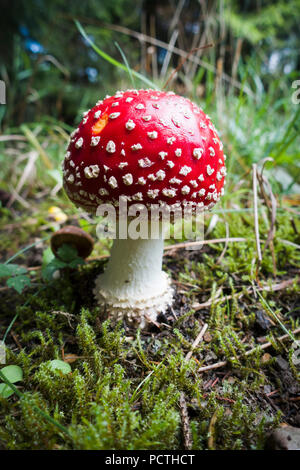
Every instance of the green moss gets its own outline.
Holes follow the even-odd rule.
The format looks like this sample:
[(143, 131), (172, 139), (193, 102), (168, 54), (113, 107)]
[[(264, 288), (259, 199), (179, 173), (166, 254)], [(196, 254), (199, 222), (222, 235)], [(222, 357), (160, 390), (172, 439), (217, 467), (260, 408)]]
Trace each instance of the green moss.
[[(269, 313), (264, 304), (248, 290), (257, 279), (253, 265), (256, 255), (252, 215), (233, 213), (223, 215), (230, 223), (230, 237), (247, 237), (247, 242), (229, 243), (224, 256), (219, 259), (225, 245), (207, 245), (200, 251), (167, 255), (163, 262), (173, 278), (179, 282), (174, 312), (170, 311), (162, 321), (170, 326), (137, 333), (121, 323), (112, 327), (102, 311), (95, 303), (92, 291), (95, 277), (103, 268), (104, 261), (94, 261), (62, 273), (60, 279), (45, 283), (37, 273), (36, 283), (21, 295), (5, 290), (1, 304), (1, 337), (5, 333), (14, 315), (18, 315), (13, 327), (14, 337), (18, 339), (18, 348), (10, 333), (7, 337), (7, 363), (22, 366), (24, 379), (19, 388), (22, 395), (0, 400), (0, 440), (6, 449), (181, 449), (183, 444), (179, 397), (183, 391), (188, 406), (194, 449), (262, 449), (268, 431), (282, 419), (288, 420), (284, 413), (278, 414), (265, 399), (264, 387), (281, 388), (280, 379), (274, 373), (275, 355), (282, 354), (289, 362), (294, 378), (298, 380), (298, 371), (292, 361), (293, 350), (277, 339), (283, 332), (276, 322), (264, 332), (257, 333), (257, 312)], [(299, 250), (283, 241), (294, 241), (294, 234), (288, 219), (280, 212), (277, 219), (278, 229), (274, 243), (277, 273), (274, 278), (272, 253), (269, 247), (265, 252), (259, 271), (259, 280), (270, 285), (292, 276), (299, 261)], [(300, 325), (295, 302), (299, 292), (299, 283), (295, 282), (279, 292), (265, 291), (261, 293), (289, 330)], [(268, 361), (262, 359), (264, 352), (258, 349), (246, 356), (246, 351), (258, 345), (256, 337), (264, 335), (273, 346), (267, 350), (271, 355)], [(63, 358), (71, 361), (72, 372), (68, 375), (50, 369), (49, 361)], [(208, 324), (209, 338), (199, 343), (189, 361), (185, 359), (204, 323)], [(227, 360), (225, 367), (199, 374), (199, 366)], [(217, 223), (211, 238), (222, 238), (226, 235), (224, 223)], [(198, 311), (193, 306), (214, 298), (211, 305)], [(40, 409), (52, 418), (51, 423), (41, 416)], [(209, 430), (214, 433), (210, 440)]]

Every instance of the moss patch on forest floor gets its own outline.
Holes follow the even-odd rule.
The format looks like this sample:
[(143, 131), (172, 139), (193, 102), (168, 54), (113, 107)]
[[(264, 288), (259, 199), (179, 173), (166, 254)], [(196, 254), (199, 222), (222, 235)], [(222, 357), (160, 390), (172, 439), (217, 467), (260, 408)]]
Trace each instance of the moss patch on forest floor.
[[(104, 310), (96, 305), (92, 291), (95, 278), (107, 261), (100, 257), (108, 253), (109, 242), (98, 240), (91, 258), (84, 265), (62, 271), (58, 280), (44, 281), (40, 269), (49, 241), (43, 239), (59, 227), (49, 219), (47, 202), (37, 204), (34, 209), (11, 211), (2, 207), (0, 246), (2, 263), (19, 250), (35, 242), (41, 241), (13, 261), (29, 270), (31, 285), (20, 294), (2, 282), (0, 289), (0, 340), (5, 336), (6, 363), (21, 366), (24, 376), (23, 381), (17, 385), (20, 394), (0, 399), (0, 448), (5, 449), (230, 449), (263, 449), (268, 433), (281, 422), (299, 426), (300, 401), (299, 369), (295, 363), (295, 349), (292, 337), (288, 333), (299, 331), (299, 253), (300, 233), (299, 212), (289, 203), (278, 203), (275, 235), (267, 249), (263, 249), (270, 227), (270, 219), (264, 202), (259, 205), (259, 228), (263, 254), (262, 262), (258, 265), (253, 216), (249, 199), (245, 198), (228, 202), (215, 213), (214, 224), (210, 215), (206, 215), (206, 227), (211, 229), (206, 239), (211, 241), (200, 250), (174, 249), (165, 251), (164, 264), (174, 282), (176, 293), (174, 305), (147, 331), (137, 331), (122, 322), (115, 326), (111, 325)], [(68, 215), (67, 224), (79, 224), (95, 236), (93, 224), (89, 224), (65, 199), (59, 204)], [(49, 361), (59, 358), (71, 364), (72, 372), (67, 374), (52, 370)], [(245, 239), (226, 243), (214, 243), (214, 239), (227, 238), (226, 224), (230, 237)], [(201, 341), (193, 348), (194, 341), (204, 329)], [(41, 409), (51, 420), (40, 414)]]

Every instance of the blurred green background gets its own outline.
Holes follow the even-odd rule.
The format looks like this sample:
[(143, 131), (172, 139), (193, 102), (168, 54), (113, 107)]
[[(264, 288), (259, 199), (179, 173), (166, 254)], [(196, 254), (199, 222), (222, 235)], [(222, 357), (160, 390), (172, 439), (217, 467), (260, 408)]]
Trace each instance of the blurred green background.
[[(252, 163), (269, 156), (275, 159), (270, 178), (278, 194), (299, 193), (299, 128), (300, 106), (292, 97), (297, 91), (295, 83), (300, 77), (299, 0), (282, 1), (166, 0), (93, 0), (68, 2), (61, 0), (2, 0), (0, 26), (0, 78), (6, 83), (6, 105), (0, 105), (1, 138), (0, 143), (0, 188), (20, 190), (18, 185), (28, 160), (25, 156), (33, 150), (38, 154), (34, 164), (36, 180), (22, 184), (24, 199), (45, 183), (53, 189), (59, 182), (59, 167), (68, 135), (81, 119), (82, 112), (94, 105), (99, 98), (123, 88), (132, 87), (129, 74), (99, 56), (79, 31), (74, 21), (79, 21), (90, 39), (102, 51), (123, 64), (127, 61), (132, 69), (150, 79), (157, 87), (162, 88), (167, 80), (189, 52), (193, 51), (168, 84), (168, 88), (191, 98), (202, 106), (212, 117), (220, 131), (229, 159), (229, 182), (236, 184), (251, 168)], [(139, 79), (135, 79), (135, 87), (149, 87)]]

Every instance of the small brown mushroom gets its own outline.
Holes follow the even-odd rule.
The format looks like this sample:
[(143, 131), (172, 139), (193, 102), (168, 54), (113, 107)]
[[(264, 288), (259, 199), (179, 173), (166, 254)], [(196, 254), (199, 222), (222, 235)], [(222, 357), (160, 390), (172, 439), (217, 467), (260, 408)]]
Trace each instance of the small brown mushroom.
[(92, 237), (82, 229), (78, 227), (69, 225), (62, 228), (53, 234), (50, 241), (51, 245), (51, 249), (55, 256), (59, 258), (58, 250), (61, 246), (65, 244), (73, 246), (77, 250), (78, 256), (84, 259), (88, 257), (93, 250), (94, 242)]

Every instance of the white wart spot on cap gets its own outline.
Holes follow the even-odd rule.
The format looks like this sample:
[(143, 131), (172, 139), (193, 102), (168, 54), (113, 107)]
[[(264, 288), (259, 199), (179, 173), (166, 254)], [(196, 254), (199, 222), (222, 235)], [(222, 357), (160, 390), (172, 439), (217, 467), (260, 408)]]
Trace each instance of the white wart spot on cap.
[(100, 141), (100, 136), (92, 136), (90, 145), (93, 146), (97, 146)]
[(78, 127), (77, 129), (74, 130), (70, 135), (70, 137), (71, 139), (75, 137), (75, 136), (79, 131)]
[(169, 154), (166, 152), (163, 151), (159, 152), (159, 155), (162, 160), (164, 160), (164, 158)]
[(106, 188), (100, 188), (98, 192), (101, 196), (108, 195), (109, 193)]
[(84, 174), (87, 179), (97, 178), (99, 175), (99, 166), (97, 165), (91, 165), (84, 168)]
[(179, 174), (186, 176), (186, 175), (192, 171), (192, 168), (189, 167), (185, 165), (186, 166), (184, 166), (180, 169)]
[(142, 149), (142, 145), (139, 143), (135, 144), (131, 146), (132, 151), (137, 151)]
[(120, 169), (122, 169), (127, 166), (128, 166), (128, 162), (122, 162), (118, 165)]
[(132, 199), (138, 201), (142, 201), (143, 199), (143, 194), (140, 192), (137, 193), (132, 196)]
[(149, 131), (151, 132), (147, 132), (148, 137), (153, 140), (156, 139), (157, 139), (158, 135), (159, 134), (155, 131)]
[(176, 139), (175, 137), (171, 137), (167, 139), (167, 144), (172, 145)]
[(190, 193), (190, 187), (186, 185), (181, 188), (181, 193), (184, 195), (186, 195)]
[(126, 129), (130, 131), (134, 129), (136, 125), (135, 124), (131, 119), (127, 121), (125, 125)]
[[(119, 105), (119, 102), (116, 102), (112, 103), (111, 107), (115, 107)], [(120, 97), (121, 97), (121, 96), (120, 95)]]
[(215, 170), (213, 168), (212, 169), (210, 165), (207, 165), (207, 174), (210, 176), (213, 174)]
[(132, 174), (129, 173), (127, 174), (122, 177), (124, 184), (128, 186), (133, 184), (133, 178)]
[(138, 184), (143, 185), (147, 184), (146, 183), (146, 179), (143, 177), (139, 177), (138, 180)]
[(172, 184), (181, 184), (182, 182), (183, 181), (175, 177), (174, 177), (168, 181)]
[(83, 138), (81, 137), (76, 141), (75, 146), (77, 149), (81, 148), (83, 144)]
[(116, 178), (113, 176), (111, 176), (108, 181), (109, 186), (114, 189), (118, 187), (118, 184)]
[(120, 112), (113, 112), (115, 113), (111, 113), (109, 116), (110, 119), (115, 119), (119, 117), (120, 116)]
[(207, 191), (203, 188), (198, 192), (199, 196), (204, 196), (206, 192)]
[(116, 147), (115, 143), (111, 140), (107, 143), (106, 150), (109, 153), (115, 153), (116, 149)]
[(158, 196), (159, 192), (159, 190), (157, 189), (153, 189), (155, 190), (148, 190), (147, 193), (148, 197), (152, 199), (154, 199)]
[(65, 155), (65, 159), (68, 160), (69, 160), (71, 156), (71, 152), (69, 151), (67, 151)]
[(157, 179), (160, 181), (164, 180), (164, 179), (166, 175), (165, 171), (161, 170), (159, 170), (156, 174)]
[(170, 188), (171, 189), (167, 188), (164, 188), (162, 191), (163, 195), (167, 197), (172, 198), (176, 196), (176, 189)]
[(146, 158), (138, 160), (138, 163), (141, 168), (145, 168), (149, 167), (153, 165), (153, 161), (152, 163), (146, 156)]
[(175, 154), (178, 158), (179, 157), (182, 155), (182, 149), (178, 148), (175, 150)]
[(145, 106), (141, 103), (138, 104), (134, 107), (139, 110), (144, 109), (145, 109)]
[(122, 149), (120, 153), (122, 156), (125, 156), (126, 154), (124, 149)]
[(213, 156), (211, 157), (215, 156), (215, 151), (213, 147), (209, 147), (209, 152), (210, 156)]
[(198, 186), (198, 184), (196, 180), (191, 180), (190, 183), (194, 188), (197, 188)]
[(153, 108), (158, 109), (160, 108), (159, 104), (155, 103), (152, 104)]
[(127, 103), (131, 102), (133, 99), (133, 97), (127, 97), (126, 100)]
[(143, 116), (142, 118), (145, 122), (149, 122), (151, 120), (151, 116), (149, 115), (145, 115), (147, 116)]
[(170, 161), (167, 161), (166, 165), (167, 163), (167, 167), (168, 166), (171, 168), (173, 168), (175, 165), (173, 161), (169, 160)]
[(94, 117), (95, 119), (99, 119), (101, 115), (101, 110), (99, 110), (94, 113)]
[(193, 157), (195, 157), (198, 161), (201, 158), (204, 150), (201, 148), (195, 148), (193, 151)]
[(203, 182), (204, 180), (204, 175), (202, 174), (200, 174), (198, 178), (199, 181)]
[(73, 174), (70, 174), (67, 179), (68, 182), (72, 184), (72, 182), (73, 184), (75, 179)]

